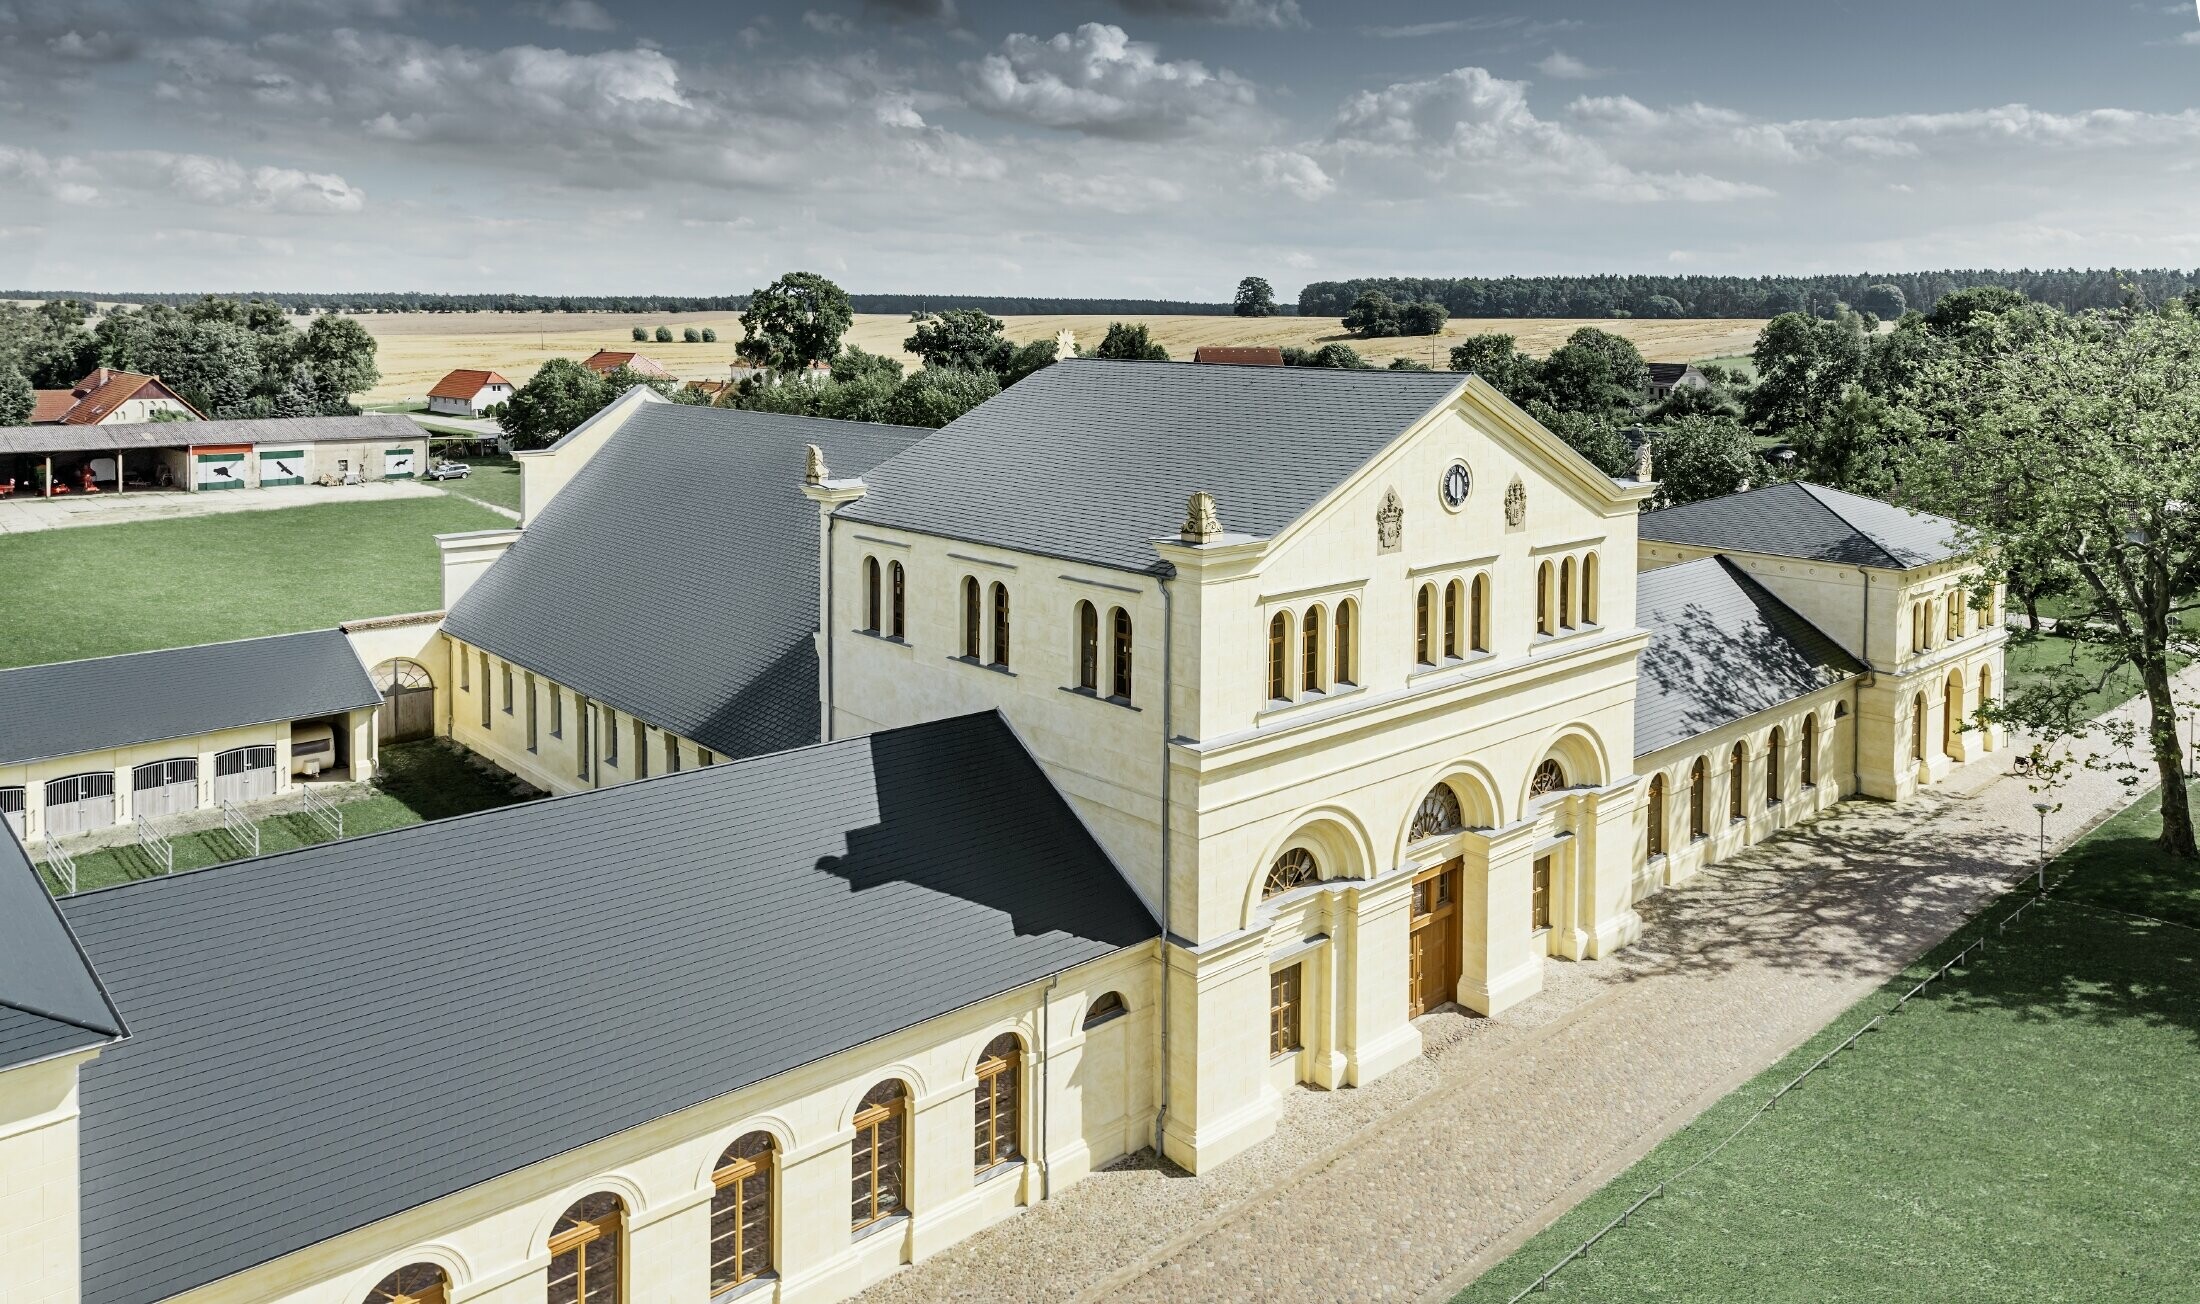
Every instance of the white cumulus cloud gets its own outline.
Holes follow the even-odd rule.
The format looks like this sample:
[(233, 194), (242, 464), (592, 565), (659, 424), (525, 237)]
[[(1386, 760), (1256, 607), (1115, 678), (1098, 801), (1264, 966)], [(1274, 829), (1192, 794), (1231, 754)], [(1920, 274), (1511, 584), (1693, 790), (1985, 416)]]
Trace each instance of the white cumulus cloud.
[(1151, 44), (1131, 40), (1121, 27), (1089, 22), (1074, 31), (1044, 39), (1020, 34), (1007, 37), (998, 53), (986, 56), (975, 68), (968, 99), (973, 106), (1005, 119), (1060, 130), (1127, 139), (1146, 139), (1225, 126), (1243, 117), (1256, 100), (1253, 85), (1226, 70), (1212, 71), (1196, 60), (1163, 60)]

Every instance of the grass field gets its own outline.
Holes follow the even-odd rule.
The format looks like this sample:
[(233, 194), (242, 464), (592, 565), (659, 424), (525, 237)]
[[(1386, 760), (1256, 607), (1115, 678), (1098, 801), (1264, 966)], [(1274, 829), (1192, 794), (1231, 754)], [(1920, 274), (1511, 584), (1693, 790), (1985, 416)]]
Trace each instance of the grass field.
[[(377, 339), (381, 383), (358, 400), (375, 405), (417, 398), (449, 371), (460, 366), (493, 369), (521, 385), (550, 357), (582, 358), (600, 348), (643, 351), (686, 380), (722, 377), (742, 333), (737, 314), (645, 314), (480, 313), (476, 314), (369, 314), (358, 319)], [(1187, 361), (1196, 347), (1211, 344), (1266, 344), (1311, 347), (1344, 340), (1381, 365), (1400, 354), (1443, 366), (1450, 346), (1471, 335), (1492, 331), (1514, 334), (1527, 352), (1545, 354), (1584, 324), (1630, 337), (1651, 361), (1683, 361), (1749, 352), (1763, 324), (1756, 320), (1679, 320), (1453, 319), (1440, 337), (1359, 341), (1346, 336), (1335, 318), (1195, 316), (1121, 315), (1007, 316), (1007, 335), (1018, 342), (1047, 337), (1069, 328), (1087, 348), (1097, 345), (1111, 320), (1143, 320), (1172, 355)], [(845, 341), (916, 364), (900, 347), (911, 329), (903, 314), (860, 314)], [(634, 343), (631, 328), (714, 328), (720, 338), (713, 344)]]
[[(341, 803), (345, 837), (355, 836), (505, 805), (521, 799), (508, 779), (470, 762), (457, 748), (441, 740), (384, 746), (381, 753), (383, 770), (374, 783), (372, 792)], [(155, 876), (159, 872), (148, 854), (133, 843), (76, 855), (79, 891)], [(262, 855), (330, 840), (324, 827), (294, 810), (258, 819)], [(173, 838), (175, 872), (201, 868), (238, 858), (245, 851), (219, 828)], [(48, 888), (61, 890), (48, 871)]]
[(520, 509), (522, 479), (519, 464), (510, 457), (462, 455), (454, 459), (468, 463), (473, 468), (470, 475), (462, 479), (435, 482), (438, 486), (450, 493), (515, 511)]
[(0, 667), (32, 664), (328, 627), (342, 620), (435, 609), (441, 602), (440, 561), (433, 534), (508, 527), (512, 521), (461, 497), (440, 497), (322, 505), (57, 530), (0, 537), (0, 561), (8, 578), (0, 594)]
[[(2148, 841), (2158, 824), (2158, 794), (2123, 812), (2065, 853), (2050, 872), (2072, 871), (2049, 904), (2030, 910), (1960, 968), (1805, 1082), (1733, 1142), (1568, 1266), (1531, 1299), (1699, 1301), (1946, 1300), (1993, 1302), (2200, 1299), (2200, 1235), (2191, 1177), (2200, 1161), (2200, 1111), (2190, 1107), (2200, 1071), (2200, 869), (2161, 858)], [(1977, 922), (1765, 1074), (1725, 1099), (1460, 1294), (1463, 1304), (1503, 1304), (1655, 1184), (1709, 1150), (1773, 1092), (1977, 935)], [(2107, 912), (2100, 907), (2155, 916), (2159, 923)], [(2005, 915), (2013, 898), (1986, 911), (1985, 920)]]
[[(2005, 649), (2005, 668), (2012, 692), (2038, 683), (2045, 674), (2070, 664), (2082, 668), (2090, 683), (2097, 679), (2101, 686), (2085, 693), (2073, 706), (2073, 718), (2091, 718), (2140, 694), (2144, 688), (2137, 671), (2128, 664), (2110, 666), (2110, 656), (2096, 647), (2054, 634), (2013, 631)], [(2186, 657), (2172, 657), (2173, 672), (2188, 663)]]

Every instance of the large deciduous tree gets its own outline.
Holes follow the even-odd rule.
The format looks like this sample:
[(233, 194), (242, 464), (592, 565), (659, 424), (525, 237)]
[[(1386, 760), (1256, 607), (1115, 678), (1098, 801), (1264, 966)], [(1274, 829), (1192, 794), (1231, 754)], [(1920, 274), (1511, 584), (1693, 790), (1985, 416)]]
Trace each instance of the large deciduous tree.
[(790, 272), (752, 295), (749, 306), (740, 318), (745, 333), (735, 350), (744, 360), (782, 372), (797, 372), (815, 363), (829, 361), (839, 350), (840, 340), (852, 324), (853, 314), (848, 296), (835, 282), (814, 273)]
[(1143, 323), (1112, 322), (1096, 352), (1099, 358), (1158, 361), (1170, 361), (1167, 349), (1151, 339), (1149, 328)]
[(1000, 371), (1015, 347), (1003, 336), (1004, 322), (979, 309), (950, 309), (921, 320), (902, 346), (921, 360), (925, 366)]
[(507, 402), (497, 421), (517, 449), (545, 448), (602, 408), (612, 396), (602, 377), (572, 359), (556, 358), (547, 361)]
[(1737, 422), (1724, 418), (1687, 416), (1659, 428), (1652, 434), (1653, 470), (1658, 486), (1654, 506), (1665, 507), (1737, 493), (1762, 475), (1762, 467), (1747, 430)]
[(1237, 287), (1234, 304), (1234, 314), (1240, 317), (1266, 317), (1276, 315), (1278, 311), (1272, 287), (1266, 279), (1258, 276), (1249, 276), (1242, 279)]
[(377, 343), (369, 332), (354, 318), (326, 313), (313, 319), (297, 342), (292, 359), (308, 368), (321, 399), (320, 412), (340, 412), (348, 409), (354, 396), (372, 388), (381, 378), (376, 362)]
[(1862, 376), (1866, 347), (1858, 318), (1822, 319), (1794, 311), (1771, 319), (1761, 333), (1752, 355), (1759, 377), (1748, 403), (1748, 421), (1759, 433), (1784, 436), (1827, 420), (1848, 387)]
[(35, 405), (35, 391), (29, 380), (12, 366), (0, 367), (0, 427), (28, 425)]
[[(2068, 621), (2081, 640), (2137, 672), (2147, 698), (2141, 726), (2080, 719), (2074, 706), (2105, 673), (2075, 662), (2055, 667), (1985, 711), (2042, 735), (2043, 771), (2052, 778), (2061, 768), (2047, 755), (2058, 741), (2099, 730), (2125, 745), (2143, 741), (2161, 782), (2161, 849), (2184, 859), (2196, 854), (2172, 679), (2173, 664), (2196, 649), (2185, 620), (2200, 585), (2200, 319), (2180, 304), (2161, 311), (2064, 316), (2044, 311), (1999, 312), (1987, 323), (1968, 321), (1966, 347), (1940, 360), (1918, 384), (1919, 415), (1928, 427), (1905, 462), (1904, 490), (1919, 505), (1964, 521), (1963, 538), (1997, 575), (2015, 568), (2071, 576), (2078, 609)], [(2097, 768), (2138, 770), (2111, 750), (2088, 762)]]

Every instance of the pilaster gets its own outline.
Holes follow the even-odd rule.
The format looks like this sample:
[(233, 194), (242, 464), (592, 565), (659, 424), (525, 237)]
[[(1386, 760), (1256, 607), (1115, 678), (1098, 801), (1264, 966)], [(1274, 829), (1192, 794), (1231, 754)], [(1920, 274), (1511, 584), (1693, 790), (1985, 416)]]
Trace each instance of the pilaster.
[(1423, 1038), (1407, 1017), (1408, 964), (1412, 869), (1408, 868), (1344, 890), (1339, 936), (1333, 949), (1339, 961), (1337, 1037), (1343, 1060), (1343, 1080), (1352, 1086), (1365, 1085), (1419, 1056)]
[(1541, 991), (1544, 940), (1531, 929), (1531, 880), (1537, 824), (1523, 822), (1486, 833), (1471, 832), (1464, 836), (1461, 905), (1463, 940), (1458, 999), (1461, 1004), (1485, 1015), (1494, 1014)]
[(1170, 1018), (1164, 1070), (1168, 1104), (1163, 1125), (1163, 1151), (1168, 1158), (1195, 1173), (1232, 1157), (1272, 1134), (1281, 1101), (1269, 1084), (1267, 936), (1265, 930), (1253, 930), (1197, 950), (1164, 945)]

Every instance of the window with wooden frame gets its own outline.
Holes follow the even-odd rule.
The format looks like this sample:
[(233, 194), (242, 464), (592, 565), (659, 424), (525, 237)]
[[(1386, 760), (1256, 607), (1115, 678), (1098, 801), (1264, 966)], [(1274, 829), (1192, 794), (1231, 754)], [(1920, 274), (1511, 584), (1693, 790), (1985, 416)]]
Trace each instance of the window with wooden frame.
[(858, 1230), (905, 1211), (907, 1090), (901, 1081), (890, 1079), (876, 1084), (862, 1099), (854, 1123), (851, 1201), (851, 1224)]
[(1301, 964), (1292, 965), (1272, 971), (1270, 987), (1270, 1053), (1272, 1058), (1296, 1052), (1303, 1047), (1302, 1018)]
[(635, 777), (639, 779), (649, 777), (648, 736), (648, 726), (637, 717), (630, 717), (633, 736), (633, 750)]
[(1289, 618), (1285, 613), (1278, 613), (1270, 620), (1268, 640), (1267, 696), (1270, 701), (1288, 701)]
[(1552, 569), (1549, 561), (1539, 563), (1536, 580), (1536, 628), (1538, 633), (1547, 635), (1553, 633), (1552, 608)]
[(963, 582), (963, 628), (962, 655), (973, 662), (982, 659), (981, 639), (980, 584), (974, 576), (966, 576)]
[(1665, 854), (1665, 817), (1666, 795), (1664, 775), (1660, 774), (1652, 777), (1648, 790), (1646, 808), (1647, 830), (1647, 856), (1654, 858)]
[(889, 632), (892, 637), (900, 639), (905, 637), (906, 603), (905, 586), (905, 570), (902, 562), (894, 561), (888, 567), (890, 614)]
[(1455, 579), (1445, 585), (1443, 593), (1443, 654), (1448, 659), (1461, 658), (1464, 649), (1462, 622), (1464, 615), (1462, 611), (1464, 591), (1460, 582)]
[(1415, 608), (1415, 662), (1420, 666), (1434, 665), (1434, 646), (1433, 619), (1434, 589), (1432, 585), (1423, 585), (1416, 591)]
[(1485, 652), (1489, 650), (1488, 624), (1489, 608), (1489, 586), (1486, 574), (1477, 574), (1471, 583), (1469, 607), (1469, 645), (1472, 651)]
[(1729, 822), (1740, 822), (1745, 816), (1747, 761), (1746, 744), (1737, 741), (1730, 754), (1729, 773)]
[(1580, 592), (1580, 603), (1581, 619), (1584, 624), (1593, 625), (1598, 624), (1598, 556), (1594, 551), (1583, 556), (1581, 565)]
[(448, 1275), (439, 1265), (416, 1263), (398, 1269), (381, 1280), (366, 1296), (365, 1304), (447, 1304), (450, 1286)]
[(1119, 992), (1111, 991), (1104, 993), (1093, 1001), (1081, 1023), (1082, 1030), (1089, 1030), (1128, 1014), (1127, 1005)]
[(1776, 725), (1769, 734), (1765, 770), (1765, 803), (1768, 807), (1779, 804), (1782, 798), (1782, 769), (1784, 758), (1784, 730)]
[(1333, 681), (1339, 685), (1356, 685), (1358, 680), (1356, 653), (1356, 602), (1350, 598), (1339, 601), (1334, 624), (1334, 658), (1332, 664)]
[(569, 1208), (553, 1230), (548, 1245), (551, 1260), (548, 1273), (547, 1304), (620, 1304), (623, 1299), (622, 1267), (625, 1208), (620, 1198), (608, 1192), (590, 1195)]
[(664, 745), (664, 772), (669, 773), (679, 773), (682, 768), (681, 754), (677, 737), (668, 732), (663, 735)]
[(1001, 1033), (986, 1046), (978, 1063), (975, 1108), (974, 1171), (981, 1173), (996, 1165), (1020, 1158), (1020, 1126), (1021, 1042), (1014, 1033)]
[(881, 590), (880, 567), (876, 557), (866, 556), (863, 562), (863, 631), (877, 633), (880, 629)]
[(710, 1245), (710, 1289), (715, 1293), (751, 1281), (772, 1271), (774, 1138), (767, 1132), (755, 1131), (741, 1136), (723, 1153), (713, 1174)]
[(1704, 758), (1699, 757), (1691, 768), (1689, 787), (1689, 807), (1690, 835), (1692, 839), (1701, 839), (1707, 836), (1707, 799), (1708, 765)]
[(698, 766), (707, 767), (713, 764), (715, 760), (713, 753), (707, 749), (698, 748)]
[(992, 586), (991, 599), (992, 625), (992, 651), (991, 664), (1005, 669), (1011, 664), (1010, 649), (1010, 595), (1004, 583), (996, 581)]
[(526, 702), (525, 710), (526, 748), (531, 754), (539, 750), (538, 714), (539, 710), (537, 696), (535, 678), (532, 672), (527, 672), (523, 678)]
[(1300, 637), (1301, 655), (1300, 682), (1304, 692), (1322, 692), (1324, 685), (1323, 665), (1325, 609), (1317, 603), (1308, 609), (1303, 619)]
[(1092, 602), (1080, 600), (1076, 607), (1076, 630), (1078, 653), (1076, 687), (1087, 692), (1097, 692), (1099, 677), (1099, 620), (1097, 609)]
[(1110, 616), (1112, 645), (1111, 672), (1111, 691), (1113, 698), (1129, 703), (1133, 695), (1133, 634), (1131, 618), (1125, 608), (1113, 608)]
[(1816, 777), (1818, 728), (1815, 712), (1804, 716), (1800, 732), (1800, 781), (1803, 786), (1808, 787), (1815, 785)]
[(1557, 619), (1562, 628), (1570, 629), (1575, 627), (1574, 600), (1574, 561), (1570, 556), (1562, 560), (1559, 570), (1559, 581), (1557, 611)]
[(1319, 881), (1318, 865), (1310, 851), (1303, 848), (1292, 848), (1282, 853), (1273, 863), (1263, 883), (1262, 900), (1268, 899)]
[(1553, 858), (1550, 854), (1534, 858), (1531, 873), (1531, 931), (1538, 932), (1548, 930), (1551, 926), (1551, 897), (1553, 866)]

